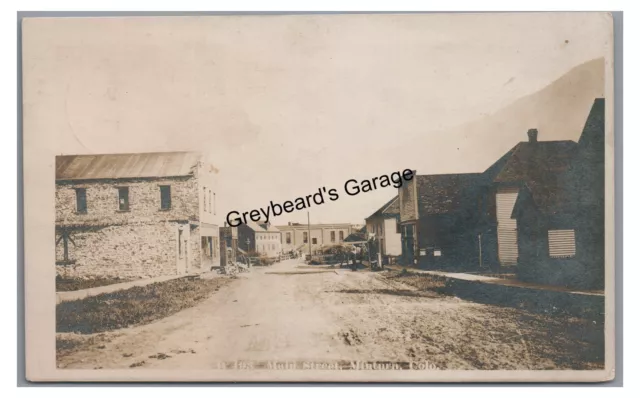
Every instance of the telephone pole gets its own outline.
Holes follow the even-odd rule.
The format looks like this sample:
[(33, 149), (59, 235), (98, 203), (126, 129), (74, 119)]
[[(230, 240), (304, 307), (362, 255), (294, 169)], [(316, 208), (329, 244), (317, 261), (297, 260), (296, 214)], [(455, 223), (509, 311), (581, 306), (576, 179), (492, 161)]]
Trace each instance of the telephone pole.
[(310, 257), (309, 261), (311, 261), (312, 252), (311, 247), (311, 234), (310, 225), (310, 221), (309, 210), (308, 212), (308, 237), (307, 242), (309, 246), (309, 253)]

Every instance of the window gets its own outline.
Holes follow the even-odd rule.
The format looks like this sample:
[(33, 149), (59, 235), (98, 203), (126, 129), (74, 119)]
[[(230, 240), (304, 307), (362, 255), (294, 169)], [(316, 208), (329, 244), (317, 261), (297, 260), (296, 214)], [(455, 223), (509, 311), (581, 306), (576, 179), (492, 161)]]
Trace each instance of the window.
[(286, 242), (287, 244), (291, 244), (291, 234), (292, 233), (288, 232), (286, 234)]
[(161, 205), (161, 209), (163, 210), (167, 210), (171, 208), (171, 191), (170, 186), (166, 185), (167, 186), (160, 186)]
[(339, 240), (341, 243), (344, 239), (344, 231), (339, 231)]
[(216, 195), (217, 194), (213, 193), (213, 213), (215, 216), (216, 212)]
[(179, 258), (183, 258), (183, 253), (182, 240), (183, 232), (180, 228), (178, 231), (178, 250)]
[(74, 191), (76, 191), (76, 209), (77, 213), (87, 213), (86, 191), (86, 189), (84, 188), (78, 188)]
[(575, 230), (548, 230), (549, 250), (549, 256), (553, 258), (567, 258), (574, 257), (576, 253), (575, 242)]
[(315, 244), (313, 245), (317, 244), (317, 238), (312, 238), (312, 244)]
[(210, 189), (209, 191), (209, 211), (211, 214), (212, 210), (212, 193)]
[(207, 191), (206, 187), (203, 187), (203, 211), (206, 212), (207, 210)]
[(118, 189), (119, 205), (119, 211), (128, 211), (129, 209), (129, 188), (127, 187), (119, 187)]
[(331, 231), (330, 234), (330, 240), (333, 244), (335, 241), (335, 237), (336, 239), (335, 232), (336, 231)]
[(307, 232), (303, 232), (303, 243), (308, 243), (308, 234)]

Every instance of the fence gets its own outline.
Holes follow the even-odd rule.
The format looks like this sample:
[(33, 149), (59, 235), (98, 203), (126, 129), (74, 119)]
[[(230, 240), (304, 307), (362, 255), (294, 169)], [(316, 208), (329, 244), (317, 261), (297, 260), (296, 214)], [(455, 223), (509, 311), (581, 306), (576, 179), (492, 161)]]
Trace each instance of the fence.
[(277, 257), (259, 257), (255, 256), (251, 257), (244, 257), (250, 261), (251, 266), (266, 266), (274, 264), (274, 263), (296, 258), (293, 254), (284, 254)]

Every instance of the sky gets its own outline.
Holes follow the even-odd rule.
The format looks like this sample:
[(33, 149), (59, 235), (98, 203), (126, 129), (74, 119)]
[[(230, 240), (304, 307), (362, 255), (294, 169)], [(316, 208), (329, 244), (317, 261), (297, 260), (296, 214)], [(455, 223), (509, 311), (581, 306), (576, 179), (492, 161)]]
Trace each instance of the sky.
[[(75, 154), (174, 151), (200, 151), (218, 170), (218, 212), (221, 226), (228, 211), (248, 211), (315, 193), (321, 187), (338, 189), (338, 200), (309, 208), (312, 222), (361, 222), (396, 194), (395, 188), (383, 188), (349, 197), (344, 193), (343, 184), (350, 179), (364, 180), (409, 168), (436, 174), (461, 170), (482, 171), (487, 160), (461, 153), (457, 141), (464, 139), (464, 147), (480, 153), (488, 152), (493, 133), (447, 134), (498, 112), (523, 97), (534, 94), (578, 65), (609, 55), (612, 46), (610, 20), (604, 13), (529, 13), (525, 14), (240, 16), (31, 19), (23, 22), (23, 74), (24, 144), (31, 154)], [(307, 211), (296, 211), (272, 220), (275, 225), (307, 221)], [(54, 182), (51, 166), (41, 180), (34, 176), (32, 183)]]

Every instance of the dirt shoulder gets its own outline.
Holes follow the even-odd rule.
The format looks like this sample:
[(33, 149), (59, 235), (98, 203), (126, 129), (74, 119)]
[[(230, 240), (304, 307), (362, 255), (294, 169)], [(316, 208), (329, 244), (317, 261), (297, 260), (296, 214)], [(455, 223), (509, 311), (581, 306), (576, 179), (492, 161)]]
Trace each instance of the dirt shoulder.
[(88, 346), (101, 346), (119, 333), (105, 333), (147, 324), (174, 314), (184, 309), (197, 305), (222, 287), (231, 282), (234, 278), (226, 277), (203, 278), (197, 277), (187, 277), (132, 288), (58, 304), (56, 309), (57, 331), (56, 347), (59, 356), (64, 356)]

